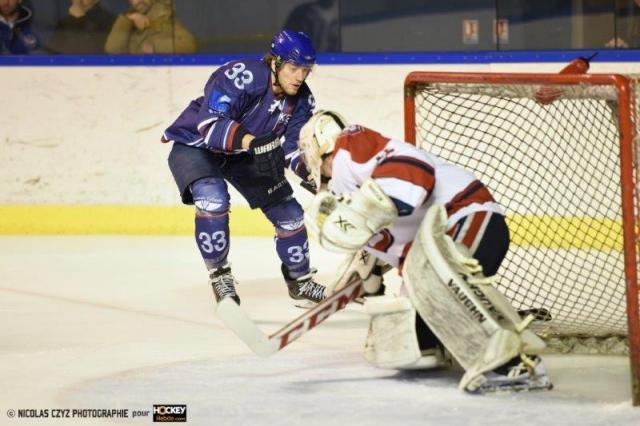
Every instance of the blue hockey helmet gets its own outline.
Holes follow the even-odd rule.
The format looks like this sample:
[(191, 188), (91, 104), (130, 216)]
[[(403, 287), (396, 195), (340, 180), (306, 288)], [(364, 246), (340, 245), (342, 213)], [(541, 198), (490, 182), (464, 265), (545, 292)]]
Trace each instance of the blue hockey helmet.
[(284, 29), (273, 37), (270, 53), (277, 57), (277, 63), (289, 62), (295, 65), (310, 67), (314, 65), (316, 60), (316, 51), (309, 37), (304, 33)]

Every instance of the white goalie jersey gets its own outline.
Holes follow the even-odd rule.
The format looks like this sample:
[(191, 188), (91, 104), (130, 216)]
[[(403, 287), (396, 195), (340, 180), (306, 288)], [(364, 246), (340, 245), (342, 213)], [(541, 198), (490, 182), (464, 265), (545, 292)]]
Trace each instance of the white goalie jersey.
[(448, 232), (454, 232), (456, 224), (460, 219), (477, 212), (485, 211), (503, 214), (503, 210), (495, 201), (484, 185), (471, 173), (404, 142), (388, 138), (370, 129), (360, 126), (351, 126), (342, 132), (336, 142), (329, 190), (336, 194), (351, 193), (360, 187), (367, 179), (372, 178), (396, 205), (400, 216), (389, 229), (384, 229), (372, 237), (365, 249), (386, 262), (397, 267), (401, 266), (427, 210), (434, 204), (445, 205), (448, 218)]

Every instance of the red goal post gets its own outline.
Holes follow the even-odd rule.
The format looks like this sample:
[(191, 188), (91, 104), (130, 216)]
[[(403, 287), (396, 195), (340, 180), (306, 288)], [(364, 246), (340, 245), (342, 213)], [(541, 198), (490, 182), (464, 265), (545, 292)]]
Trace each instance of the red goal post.
[[(598, 351), (620, 353), (611, 343), (611, 338), (620, 338), (630, 358), (633, 405), (640, 405), (640, 318), (638, 284), (639, 184), (637, 148), (638, 122), (637, 84), (635, 79), (617, 74), (573, 74), (412, 72), (406, 77), (404, 87), (404, 113), (405, 139), (443, 158), (473, 171), (489, 186), (498, 202), (504, 205), (512, 234), (512, 248), (500, 271), (500, 288), (519, 308), (544, 307), (549, 309), (552, 319), (546, 324), (538, 325), (537, 332), (548, 341), (570, 338), (576, 348), (596, 340), (606, 343)], [(543, 102), (542, 93), (548, 94)]]

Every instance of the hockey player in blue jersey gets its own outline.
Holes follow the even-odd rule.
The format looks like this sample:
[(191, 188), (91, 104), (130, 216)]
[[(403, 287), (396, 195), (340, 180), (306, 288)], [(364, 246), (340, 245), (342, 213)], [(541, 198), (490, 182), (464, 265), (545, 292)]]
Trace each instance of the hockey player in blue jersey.
[(284, 29), (274, 36), (269, 53), (261, 59), (245, 59), (228, 62), (214, 72), (205, 85), (203, 95), (192, 101), (164, 133), (162, 141), (174, 143), (168, 161), (184, 204), (195, 204), (195, 239), (209, 273), (216, 300), (229, 297), (240, 303), (230, 265), (227, 260), (230, 245), (229, 224), (230, 200), (227, 183), (236, 188), (254, 209), (259, 208), (274, 226), (276, 251), (282, 263), (281, 269), (291, 297), (297, 300), (305, 299), (317, 302), (324, 298), (325, 287), (313, 280), (314, 270), (310, 266), (307, 233), (304, 226), (303, 209), (293, 197), (292, 188), (284, 176), (285, 165), (305, 178), (307, 173), (297, 145), (300, 129), (312, 115), (314, 104), (313, 96), (305, 81), (315, 63), (316, 52), (309, 38), (303, 33)]

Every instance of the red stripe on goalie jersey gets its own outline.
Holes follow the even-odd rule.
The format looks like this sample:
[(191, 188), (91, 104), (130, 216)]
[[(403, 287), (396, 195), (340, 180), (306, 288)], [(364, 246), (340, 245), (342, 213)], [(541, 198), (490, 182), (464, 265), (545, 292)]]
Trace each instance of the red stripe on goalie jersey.
[(364, 127), (356, 125), (346, 128), (337, 139), (334, 152), (344, 149), (350, 153), (351, 160), (357, 163), (365, 163), (384, 150), (390, 139), (383, 136), (379, 133)]
[(481, 204), (489, 202), (496, 202), (486, 187), (478, 180), (474, 180), (463, 190), (454, 196), (445, 206), (447, 211), (447, 215), (451, 216), (461, 209), (474, 203)]
[(469, 248), (471, 253), (475, 253), (476, 249), (483, 238), (488, 224), (491, 218), (494, 213), (485, 211), (479, 211), (463, 218), (456, 223), (447, 233), (455, 241), (464, 245)]
[(395, 240), (393, 236), (388, 229), (384, 229), (374, 236), (375, 242), (371, 241), (369, 245), (373, 248), (379, 251), (386, 253), (390, 247), (394, 244)]
[(411, 248), (413, 241), (411, 241), (404, 246), (401, 256), (399, 260), (399, 265), (398, 270), (400, 275), (402, 276), (402, 272), (405, 260), (410, 248)]
[(461, 226), (461, 221), (458, 221), (453, 227), (446, 231), (446, 234), (450, 236), (455, 242), (455, 236)]
[(427, 192), (427, 194), (431, 194), (435, 184), (435, 174), (432, 166), (416, 158), (407, 156), (396, 156), (389, 157), (382, 161), (374, 170), (372, 176), (373, 178), (388, 177), (397, 178), (414, 184), (424, 188)]
[(481, 228), (487, 216), (487, 212), (477, 212), (468, 218), (469, 224), (467, 231), (462, 235), (458, 235), (461, 240), (462, 244), (463, 244), (471, 249), (474, 242), (475, 242)]

